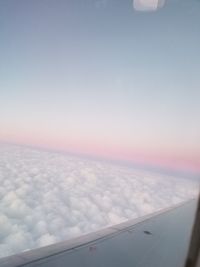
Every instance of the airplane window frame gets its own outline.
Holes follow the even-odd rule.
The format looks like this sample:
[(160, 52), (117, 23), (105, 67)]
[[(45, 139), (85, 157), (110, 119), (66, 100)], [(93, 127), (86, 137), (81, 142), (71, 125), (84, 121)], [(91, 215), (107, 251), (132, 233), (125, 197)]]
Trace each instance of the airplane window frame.
[(199, 195), (197, 207), (196, 211), (195, 220), (193, 226), (193, 228), (190, 243), (188, 253), (186, 260), (185, 267), (199, 267), (200, 265), (200, 195)]

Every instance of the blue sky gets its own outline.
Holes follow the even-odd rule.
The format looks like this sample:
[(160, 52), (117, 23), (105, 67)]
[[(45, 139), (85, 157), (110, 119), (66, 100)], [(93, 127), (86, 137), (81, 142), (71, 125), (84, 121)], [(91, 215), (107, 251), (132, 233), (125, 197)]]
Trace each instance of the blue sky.
[(62, 149), (107, 157), (154, 163), (174, 167), (200, 170), (200, 126), (199, 122), (200, 112), (200, 79), (198, 73), (200, 67), (199, 30), (200, 6), (199, 1), (166, 1), (164, 7), (154, 12), (138, 12), (134, 10), (132, 1), (107, 0), (103, 1), (86, 0), (82, 1), (41, 0), (27, 1), (2, 0), (0, 4), (0, 108), (0, 140)]

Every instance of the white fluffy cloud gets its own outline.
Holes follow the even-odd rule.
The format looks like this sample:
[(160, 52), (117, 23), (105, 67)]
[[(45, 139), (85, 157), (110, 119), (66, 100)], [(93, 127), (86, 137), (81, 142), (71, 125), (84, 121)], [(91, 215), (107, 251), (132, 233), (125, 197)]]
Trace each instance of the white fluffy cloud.
[(47, 245), (64, 240), (68, 239), (115, 224), (129, 219), (138, 217), (175, 204), (191, 198), (197, 194), (197, 187), (195, 183), (184, 179), (139, 170), (135, 170), (128, 167), (113, 165), (108, 163), (89, 160), (57, 153), (46, 152), (18, 146), (4, 145), (0, 145), (0, 257), (17, 253), (25, 250)]

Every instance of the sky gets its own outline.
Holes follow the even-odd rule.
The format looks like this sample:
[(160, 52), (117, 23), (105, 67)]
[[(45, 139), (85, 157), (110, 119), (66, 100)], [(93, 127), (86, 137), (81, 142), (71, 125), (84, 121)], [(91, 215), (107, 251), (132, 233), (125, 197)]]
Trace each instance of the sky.
[(200, 104), (200, 78), (199, 74), (200, 64), (199, 31), (200, 3), (196, 0), (167, 0), (163, 7), (153, 12), (140, 12), (134, 9), (133, 2), (128, 0), (67, 0), (36, 0), (32, 1), (20, 0), (1, 0), (0, 5), (0, 141), (25, 144), (69, 151), (119, 160), (164, 166), (171, 168), (200, 172)]

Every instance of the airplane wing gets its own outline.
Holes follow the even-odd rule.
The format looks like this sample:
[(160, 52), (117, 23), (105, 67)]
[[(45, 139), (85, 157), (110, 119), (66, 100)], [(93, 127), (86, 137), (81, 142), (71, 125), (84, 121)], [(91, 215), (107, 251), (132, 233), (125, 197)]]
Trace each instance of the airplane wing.
[(68, 266), (73, 267), (147, 267), (183, 267), (187, 252), (194, 218), (197, 200), (191, 200), (173, 207), (163, 210), (136, 220), (132, 220), (92, 233), (70, 240), (62, 242), (45, 247), (32, 250), (16, 255), (0, 259), (0, 267), (16, 267), (23, 266), (31, 267), (35, 266), (50, 267), (64, 267)]

